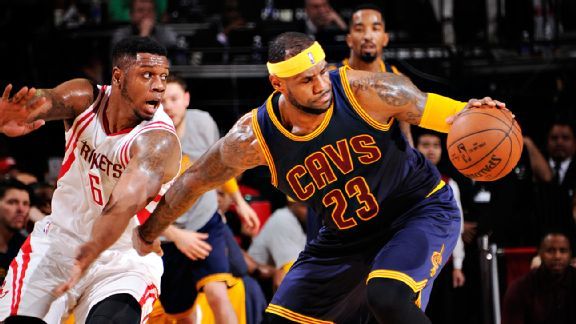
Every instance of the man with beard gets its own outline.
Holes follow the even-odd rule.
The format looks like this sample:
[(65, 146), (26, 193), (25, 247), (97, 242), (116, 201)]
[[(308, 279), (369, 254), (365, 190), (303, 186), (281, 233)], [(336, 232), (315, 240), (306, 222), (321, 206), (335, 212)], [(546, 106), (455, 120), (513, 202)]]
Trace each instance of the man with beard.
[[(383, 49), (388, 45), (389, 37), (386, 31), (382, 11), (378, 6), (371, 4), (364, 4), (359, 6), (354, 10), (349, 23), (349, 31), (346, 38), (346, 42), (351, 51), (349, 57), (343, 60), (341, 65), (357, 70), (361, 70), (373, 72), (385, 72), (401, 74), (396, 67), (385, 62), (383, 56)], [(410, 125), (406, 122), (400, 120), (400, 125), (402, 132), (412, 147), (413, 145), (413, 139), (410, 130)]]
[(569, 239), (565, 234), (557, 232), (551, 232), (544, 236), (541, 242), (538, 254), (542, 261), (541, 266), (515, 281), (509, 287), (504, 297), (502, 324), (541, 324), (550, 323), (561, 324), (576, 323), (576, 276), (576, 270), (570, 264), (570, 259), (572, 254)]
[(304, 34), (289, 32), (278, 36), (269, 46), (268, 61), (269, 80), (275, 91), (262, 106), (241, 117), (231, 130), (181, 176), (174, 183), (145, 224), (134, 230), (133, 241), (137, 250), (143, 254), (159, 250), (160, 244), (156, 239), (169, 225), (191, 206), (202, 193), (218, 186), (244, 170), (262, 165), (268, 166), (273, 185), (296, 200), (309, 204), (325, 221), (318, 236), (307, 245), (283, 280), (266, 311), (272, 323), (283, 323), (289, 320), (302, 323), (357, 323), (371, 315), (382, 323), (430, 323), (424, 313), (432, 283), (453, 250), (460, 231), (460, 216), (450, 188), (441, 179), (437, 169), (418, 152), (407, 144), (396, 124), (396, 119), (443, 132), (450, 131), (450, 120), (463, 109), (485, 105), (501, 109), (506, 105), (487, 97), (465, 103), (434, 94), (421, 92), (405, 77), (387, 73), (374, 73), (343, 68), (329, 72), (322, 46)]

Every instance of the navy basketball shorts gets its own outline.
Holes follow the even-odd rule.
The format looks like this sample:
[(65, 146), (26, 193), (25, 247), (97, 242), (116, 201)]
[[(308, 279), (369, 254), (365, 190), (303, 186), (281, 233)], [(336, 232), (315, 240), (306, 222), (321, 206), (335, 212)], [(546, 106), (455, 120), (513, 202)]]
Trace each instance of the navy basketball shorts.
[(164, 254), (162, 258), (164, 265), (164, 271), (161, 281), (161, 293), (159, 298), (166, 313), (172, 315), (184, 315), (190, 311), (194, 303), (198, 293), (207, 283), (218, 281), (228, 282), (233, 277), (230, 273), (225, 236), (226, 225), (219, 214), (215, 213), (211, 219), (198, 231), (209, 235), (207, 242), (211, 245), (212, 250), (206, 259), (202, 260), (193, 261), (180, 252), (173, 242), (166, 243), (162, 244)]
[(339, 254), (331, 253), (325, 254), (320, 250), (306, 247), (286, 276), (273, 298), (266, 312), (297, 322), (316, 323), (360, 323), (371, 315), (366, 300), (366, 286), (372, 278), (387, 278), (400, 281), (409, 286), (417, 295), (416, 303), (423, 311), (427, 305), (433, 282), (455, 247), (460, 230), (460, 216), (450, 188), (446, 185), (435, 193), (418, 203), (400, 217), (401, 221), (397, 222), (391, 227), (383, 230), (384, 240), (377, 241), (353, 252)]

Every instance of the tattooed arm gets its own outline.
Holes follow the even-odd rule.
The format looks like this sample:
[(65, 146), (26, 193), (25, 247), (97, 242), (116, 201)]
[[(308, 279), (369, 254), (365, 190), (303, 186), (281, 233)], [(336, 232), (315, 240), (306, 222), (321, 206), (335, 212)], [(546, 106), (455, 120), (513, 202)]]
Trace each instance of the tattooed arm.
[(141, 210), (158, 194), (162, 184), (167, 182), (177, 174), (181, 155), (178, 141), (177, 136), (165, 131), (150, 131), (137, 137), (130, 150), (131, 160), (112, 191), (109, 200), (104, 207), (101, 214), (94, 223), (90, 240), (82, 245), (79, 249), (69, 280), (56, 289), (55, 294), (61, 294), (77, 282), (82, 274), (101, 253), (115, 243), (125, 230), (129, 222), (136, 213)]
[(419, 90), (407, 77), (391, 73), (372, 73), (363, 71), (347, 70), (350, 85), (353, 92), (359, 103), (372, 118), (381, 123), (386, 123), (390, 117), (395, 117), (400, 120), (415, 125), (419, 124), (426, 104), (427, 94)]
[(250, 168), (267, 164), (256, 137), (253, 132), (251, 124), (253, 116), (249, 113), (243, 116), (233, 127), (228, 134), (213, 145), (208, 151), (180, 176), (176, 179), (174, 183), (164, 196), (153, 213), (145, 223), (139, 227), (138, 233), (134, 239), (135, 247), (142, 253), (150, 252), (143, 243), (151, 244), (171, 223), (192, 206), (200, 195), (221, 185), (231, 178)]
[(386, 123), (390, 117), (416, 125), (441, 132), (448, 132), (455, 117), (461, 110), (473, 107), (480, 107), (484, 105), (499, 108), (505, 108), (505, 104), (487, 97), (479, 100), (471, 99), (467, 103), (454, 100), (440, 95), (422, 92), (406, 77), (389, 73), (375, 73), (353, 70), (347, 70), (350, 85), (355, 97), (367, 114), (379, 123)]
[(75, 79), (63, 83), (52, 89), (39, 89), (24, 87), (11, 97), (9, 96), (12, 89), (12, 85), (8, 85), (4, 90), (2, 98), (0, 100), (0, 111), (2, 111), (2, 117), (0, 117), (0, 132), (4, 133), (9, 136), (20, 136), (34, 130), (43, 125), (44, 121), (53, 120), (70, 120), (74, 118), (83, 111), (90, 106), (94, 99), (94, 86), (88, 79)]

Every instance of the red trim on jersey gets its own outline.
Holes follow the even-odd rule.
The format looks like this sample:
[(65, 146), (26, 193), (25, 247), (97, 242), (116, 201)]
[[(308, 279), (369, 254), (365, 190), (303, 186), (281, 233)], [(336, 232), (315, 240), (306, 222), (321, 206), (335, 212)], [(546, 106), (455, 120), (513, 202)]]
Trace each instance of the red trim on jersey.
[(151, 214), (152, 213), (145, 208), (144, 208), (138, 212), (137, 215), (136, 215), (139, 222), (139, 224), (143, 224), (149, 217)]
[(134, 129), (132, 128), (127, 128), (125, 129), (124, 129), (114, 133), (108, 134), (108, 136), (115, 136), (128, 133)]
[(12, 296), (11, 311), (11, 315), (15, 315), (14, 310), (15, 312), (15, 304), (16, 298), (17, 284), (18, 264), (16, 260), (17, 256), (16, 258), (14, 258), (10, 265), (12, 272), (13, 277), (12, 280)]
[(151, 285), (148, 285), (144, 293), (139, 301), (140, 306), (143, 306), (148, 298), (152, 297), (155, 299), (158, 293), (156, 286), (153, 284), (149, 284)]
[[(136, 215), (138, 220), (140, 224), (143, 224), (148, 218), (151, 214), (151, 211), (150, 211), (146, 208), (147, 206), (146, 207), (139, 211)], [(153, 199), (153, 202), (158, 202), (161, 200), (162, 196), (163, 195), (159, 194)]]
[(121, 150), (120, 157), (120, 162), (125, 168), (129, 161), (129, 148), (131, 144), (137, 136), (145, 130), (152, 130), (156, 129), (161, 130), (167, 130), (175, 134), (175, 130), (174, 126), (166, 123), (162, 121), (158, 121), (150, 123), (142, 128), (129, 139), (124, 145)]
[(97, 98), (92, 110), (87, 110), (81, 114), (79, 115), (82, 116), (75, 125), (72, 131), (72, 136), (71, 134), (70, 141), (66, 144), (65, 151), (66, 152), (67, 152), (70, 145), (73, 141), (76, 131), (82, 122), (87, 118), (93, 114), (97, 112), (102, 99), (103, 99), (107, 86), (105, 85), (100, 89), (100, 93)]
[(72, 150), (67, 159), (63, 164), (59, 174), (57, 179), (59, 179), (65, 175), (66, 173), (70, 168), (75, 159), (75, 154), (74, 152), (77, 145), (78, 139), (85, 129), (90, 123), (96, 115), (92, 114), (90, 119), (85, 123), (78, 133), (73, 145)]
[[(152, 285), (148, 285), (144, 293), (139, 301), (140, 306), (143, 307), (147, 300), (151, 298), (153, 299), (152, 302), (153, 305), (158, 296), (158, 291), (155, 285), (151, 284)], [(143, 318), (142, 322), (144, 323), (148, 320), (150, 314), (148, 314)]]
[[(20, 275), (20, 278), (18, 282), (18, 286), (16, 296), (14, 299), (14, 290), (13, 295), (11, 311), (11, 315), (17, 315), (18, 309), (21, 299), (21, 294), (23, 285), (23, 281), (30, 261), (30, 256), (32, 249), (30, 242), (30, 237), (28, 237), (21, 248), (22, 254), (22, 258), (23, 262)], [(16, 274), (17, 266), (16, 269), (13, 269), (14, 273), (14, 277), (13, 284), (14, 285)], [(12, 289), (16, 290), (16, 286)]]

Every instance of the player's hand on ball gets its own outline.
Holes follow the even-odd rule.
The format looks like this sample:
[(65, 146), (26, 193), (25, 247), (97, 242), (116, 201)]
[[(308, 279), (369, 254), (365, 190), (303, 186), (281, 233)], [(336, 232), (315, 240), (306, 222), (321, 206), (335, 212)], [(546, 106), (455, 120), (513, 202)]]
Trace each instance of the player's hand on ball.
[(447, 118), (446, 123), (451, 125), (457, 117), (467, 110), (474, 108), (492, 108), (507, 109), (505, 103), (495, 100), (490, 97), (485, 97), (481, 99), (470, 99), (464, 109), (454, 115)]
[(133, 246), (140, 256), (144, 256), (150, 253), (156, 253), (162, 257), (163, 253), (160, 242), (158, 238), (151, 243), (145, 242), (142, 238), (139, 232), (139, 225), (133, 231), (132, 240)]

